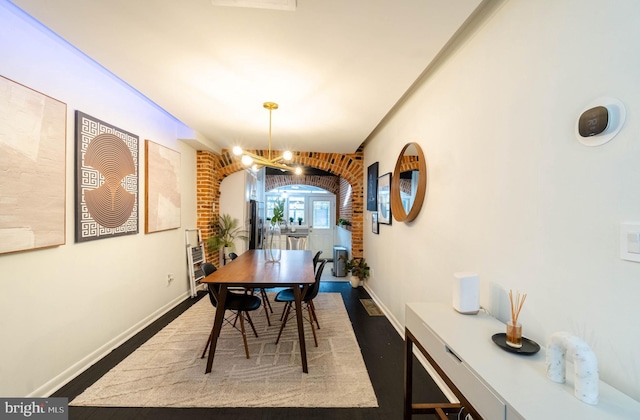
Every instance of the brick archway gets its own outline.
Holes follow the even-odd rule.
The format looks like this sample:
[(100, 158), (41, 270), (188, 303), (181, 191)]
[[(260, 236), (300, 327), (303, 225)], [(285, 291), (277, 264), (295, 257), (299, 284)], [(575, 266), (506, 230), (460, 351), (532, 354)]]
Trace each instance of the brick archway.
[(273, 189), (294, 185), (304, 185), (316, 187), (323, 189), (338, 196), (339, 194), (339, 184), (337, 175), (329, 177), (325, 176), (316, 176), (278, 175), (268, 175), (265, 180), (265, 193)]
[[(352, 228), (352, 252), (354, 257), (363, 257), (363, 231), (364, 219), (363, 210), (364, 182), (363, 153), (360, 147), (356, 153), (346, 155), (334, 153), (306, 152), (294, 152), (294, 160), (297, 164), (317, 168), (331, 173), (342, 178), (350, 184), (352, 189), (352, 207), (353, 211)], [(220, 154), (204, 151), (197, 151), (197, 227), (201, 229), (204, 240), (213, 234), (211, 226), (212, 222), (218, 216), (220, 199), (220, 184), (224, 178), (231, 174), (244, 169), (243, 165), (226, 149)], [(268, 150), (252, 151), (261, 156), (267, 155)]]

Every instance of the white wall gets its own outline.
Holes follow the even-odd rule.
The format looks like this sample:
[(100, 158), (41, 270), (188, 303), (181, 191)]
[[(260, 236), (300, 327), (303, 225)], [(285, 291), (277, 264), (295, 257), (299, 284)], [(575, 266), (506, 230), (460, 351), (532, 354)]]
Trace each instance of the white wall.
[[(249, 198), (247, 191), (247, 175), (245, 171), (238, 171), (224, 178), (220, 185), (220, 214), (228, 214), (239, 222), (238, 226), (242, 229), (249, 230), (248, 224), (247, 205)], [(244, 252), (248, 249), (248, 242), (243, 240), (234, 241), (236, 248), (236, 253), (240, 254)]]
[[(431, 72), (383, 128), (376, 133), (365, 149), (365, 167), (379, 160), (381, 173), (393, 170), (396, 157), (406, 142), (417, 141), (426, 153), (428, 172), (427, 198), (419, 217), (409, 224), (380, 225), (379, 236), (365, 229), (365, 254), (375, 273), (367, 285), (401, 327), (404, 323), (404, 307), (407, 302), (428, 301), (452, 302), (451, 279), (456, 271), (477, 271), (481, 279), (481, 304), (504, 322), (508, 316), (508, 290), (529, 294), (520, 317), (526, 336), (544, 345), (552, 332), (565, 330), (585, 338), (598, 355), (601, 379), (640, 400), (640, 336), (637, 325), (640, 314), (640, 264), (619, 259), (619, 225), (625, 221), (640, 221), (640, 82), (640, 57), (638, 53), (640, 2), (633, 0), (542, 0), (532, 1), (512, 0), (504, 3)], [(628, 119), (621, 133), (607, 145), (589, 148), (579, 143), (574, 134), (575, 121), (585, 106), (600, 96), (615, 96), (626, 105)], [(372, 216), (366, 211), (367, 227)]]
[[(352, 252), (352, 232), (340, 226), (334, 226), (334, 243), (337, 245), (342, 246), (346, 248), (348, 252), (348, 257), (351, 258), (353, 257)], [(323, 256), (323, 258), (333, 258), (333, 254), (329, 256)]]
[[(0, 74), (57, 99), (67, 104), (66, 223), (66, 245), (53, 248), (0, 256), (0, 396), (46, 396), (138, 329), (187, 296), (186, 260), (184, 244), (184, 229), (196, 226), (195, 151), (176, 139), (196, 134), (54, 35), (34, 22), (5, 0), (0, 1)], [(134, 235), (74, 244), (74, 110), (80, 110), (139, 136), (139, 233)], [(182, 224), (180, 229), (146, 235), (144, 231), (145, 204), (144, 199), (144, 142), (145, 138), (181, 152)], [(173, 273), (175, 280), (169, 285), (167, 280), (167, 273)]]

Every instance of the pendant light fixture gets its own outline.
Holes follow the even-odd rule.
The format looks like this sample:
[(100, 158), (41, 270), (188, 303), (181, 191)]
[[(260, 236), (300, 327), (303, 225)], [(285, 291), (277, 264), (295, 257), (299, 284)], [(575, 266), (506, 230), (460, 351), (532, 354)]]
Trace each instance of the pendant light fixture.
[(278, 104), (274, 102), (265, 102), (263, 105), (264, 108), (269, 110), (269, 126), (268, 149), (268, 155), (266, 158), (249, 152), (244, 151), (238, 146), (234, 146), (233, 151), (234, 155), (241, 156), (241, 160), (244, 165), (256, 171), (262, 167), (270, 167), (286, 171), (291, 171), (298, 175), (302, 174), (302, 169), (299, 167), (294, 167), (287, 165), (281, 162), (291, 162), (293, 157), (292, 151), (286, 151), (280, 156), (272, 158), (271, 142), (272, 134), (272, 111), (278, 108)]

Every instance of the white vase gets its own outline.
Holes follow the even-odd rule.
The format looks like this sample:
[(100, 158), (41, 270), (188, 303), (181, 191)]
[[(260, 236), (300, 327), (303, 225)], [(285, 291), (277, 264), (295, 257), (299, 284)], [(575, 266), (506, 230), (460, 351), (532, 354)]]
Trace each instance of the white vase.
[(223, 247), (223, 261), (225, 265), (230, 261), (229, 255), (230, 249), (229, 247)]
[(281, 229), (279, 224), (272, 225), (269, 226), (266, 237), (266, 242), (264, 247), (265, 253), (265, 257), (266, 261), (276, 262), (281, 260), (281, 245), (280, 243)]
[(351, 276), (350, 279), (350, 283), (353, 288), (357, 288), (358, 287), (360, 283), (360, 279), (356, 276)]

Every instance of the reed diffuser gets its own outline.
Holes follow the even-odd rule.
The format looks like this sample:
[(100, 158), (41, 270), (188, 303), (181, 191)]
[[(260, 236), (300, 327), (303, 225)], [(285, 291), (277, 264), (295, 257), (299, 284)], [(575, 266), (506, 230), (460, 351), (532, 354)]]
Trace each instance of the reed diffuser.
[(506, 344), (511, 347), (516, 348), (522, 348), (522, 327), (518, 320), (519, 315), (528, 294), (521, 295), (518, 291), (515, 296), (515, 299), (512, 291), (510, 289), (509, 293), (511, 316), (511, 320), (507, 322), (506, 333)]

